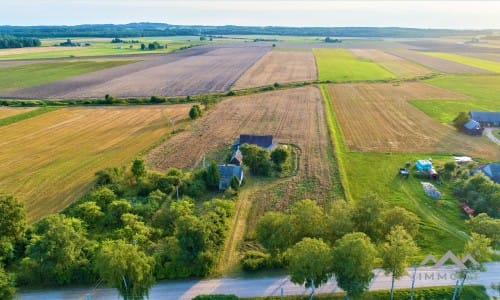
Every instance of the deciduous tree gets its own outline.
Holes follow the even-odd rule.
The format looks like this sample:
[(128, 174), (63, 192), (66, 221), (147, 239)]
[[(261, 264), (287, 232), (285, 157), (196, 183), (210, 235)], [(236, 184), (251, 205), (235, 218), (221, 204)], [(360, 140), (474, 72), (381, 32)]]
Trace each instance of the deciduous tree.
[(13, 197), (12, 196), (0, 195), (0, 263), (5, 259), (9, 257), (13, 254), (13, 250), (14, 244), (22, 238), (26, 229), (26, 217), (24, 209), (24, 205)]

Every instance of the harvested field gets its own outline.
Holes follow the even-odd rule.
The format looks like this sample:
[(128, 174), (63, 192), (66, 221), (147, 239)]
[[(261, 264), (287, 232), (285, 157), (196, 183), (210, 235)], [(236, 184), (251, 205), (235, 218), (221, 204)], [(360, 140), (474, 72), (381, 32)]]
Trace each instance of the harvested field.
[(41, 53), (55, 51), (80, 50), (80, 47), (60, 47), (52, 46), (50, 47), (34, 47), (22, 48), (4, 49), (0, 49), (0, 57), (2, 56), (13, 55), (22, 54)]
[(477, 53), (465, 52), (461, 52), (457, 54), (459, 54), (465, 56), (474, 57), (486, 60), (492, 60), (490, 61), (500, 62), (500, 53)]
[(23, 113), (34, 110), (36, 108), (19, 108), (1, 107), (0, 105), (0, 119), (2, 119), (11, 116)]
[(426, 55), (415, 51), (398, 49), (398, 50), (391, 49), (386, 51), (392, 54), (417, 63), (429, 68), (442, 72), (447, 73), (492, 73), (486, 70), (473, 67), (443, 59)]
[(382, 152), (462, 153), (476, 157), (480, 157), (492, 159), (500, 159), (500, 152), (496, 146), (485, 138), (468, 136), (436, 121), (409, 103), (409, 99), (463, 99), (467, 101), (465, 96), (423, 83), (412, 82), (398, 85), (386, 84), (349, 84), (329, 85), (329, 91), (331, 95), (336, 116), (341, 126), (346, 145), (353, 151)]
[[(200, 164), (204, 155), (222, 147), (229, 147), (241, 133), (260, 134), (272, 134), (277, 142), (297, 145), (300, 149), (299, 173), (293, 180), (312, 183), (300, 196), (321, 200), (329, 199), (332, 180), (332, 169), (329, 162), (330, 158), (328, 153), (330, 146), (327, 129), (325, 124), (322, 97), (320, 91), (315, 87), (307, 87), (227, 99), (218, 104), (193, 124), (191, 128), (173, 137), (147, 155), (148, 164), (155, 169), (164, 171), (170, 167), (191, 168)], [(274, 207), (287, 206), (288, 201), (296, 196), (298, 188), (296, 184), (287, 183), (281, 192), (281, 196), (274, 202)], [(264, 196), (268, 197), (278, 191), (274, 190)]]
[(242, 77), (234, 84), (233, 89), (240, 89), (274, 84), (276, 82), (281, 83), (313, 80), (317, 79), (317, 70), (314, 56), (311, 51), (272, 51), (267, 54), (244, 73)]
[(431, 56), (436, 57), (463, 64), (482, 69), (490, 71), (496, 73), (500, 73), (500, 62), (498, 62), (467, 56), (458, 55), (458, 54), (439, 52), (425, 52), (425, 54)]
[(83, 195), (91, 186), (95, 172), (104, 168), (123, 165), (156, 142), (170, 130), (165, 118), (180, 120), (186, 117), (190, 105), (170, 106), (124, 107), (102, 108), (67, 108), (51, 112), (3, 127), (0, 143), (0, 191), (13, 195), (25, 203), (29, 220), (33, 221), (62, 209)]
[(397, 56), (386, 53), (380, 50), (374, 49), (352, 49), (350, 50), (356, 57), (371, 60), (378, 64), (387, 70), (399, 77), (406, 78), (412, 78), (418, 76), (423, 76), (428, 75), (434, 73), (428, 69)]
[(257, 44), (253, 45), (226, 45), (199, 47), (162, 56), (147, 61), (75, 77), (35, 87), (3, 94), (4, 97), (33, 99), (101, 98), (105, 93), (118, 97), (167, 96), (191, 95), (225, 91), (252, 65), (270, 49), (269, 45)]

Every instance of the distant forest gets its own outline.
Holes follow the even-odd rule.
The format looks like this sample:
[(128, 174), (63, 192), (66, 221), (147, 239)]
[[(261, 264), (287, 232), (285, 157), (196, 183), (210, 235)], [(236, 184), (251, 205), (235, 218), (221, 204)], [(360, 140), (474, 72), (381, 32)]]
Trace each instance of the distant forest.
[(41, 41), (37, 38), (25, 37), (20, 37), (4, 35), (0, 35), (0, 49), (13, 48), (33, 47), (37, 47), (41, 45)]
[(133, 23), (121, 25), (106, 24), (94, 25), (59, 26), (0, 26), (0, 34), (22, 37), (51, 38), (60, 37), (108, 37), (113, 38), (136, 37), (171, 36), (194, 35), (277, 35), (310, 36), (351, 37), (434, 37), (460, 35), (485, 35), (492, 34), (493, 30), (461, 30), (439, 29), (425, 29), (390, 27), (287, 27), (271, 26), (263, 27), (233, 26), (229, 25), (223, 26), (173, 25), (161, 23)]

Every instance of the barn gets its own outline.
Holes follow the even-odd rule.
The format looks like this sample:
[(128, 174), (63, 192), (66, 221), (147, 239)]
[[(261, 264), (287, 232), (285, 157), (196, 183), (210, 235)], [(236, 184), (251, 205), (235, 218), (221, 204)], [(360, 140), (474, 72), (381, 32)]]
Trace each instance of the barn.
[(277, 147), (278, 143), (274, 142), (273, 140), (273, 136), (271, 135), (259, 135), (241, 134), (239, 139), (235, 141), (235, 146), (239, 146), (245, 144), (256, 145), (262, 148), (267, 150), (271, 150)]
[(492, 163), (487, 165), (482, 168), (481, 169), (482, 172), (494, 182), (500, 184), (500, 162), (498, 163)]
[(471, 119), (476, 121), (481, 124), (482, 127), (499, 127), (500, 125), (500, 112), (490, 112), (474, 111), (470, 111), (469, 114)]
[(464, 132), (470, 135), (482, 135), (483, 129), (484, 129), (481, 125), (480, 123), (475, 120), (471, 119), (465, 124), (464, 125)]

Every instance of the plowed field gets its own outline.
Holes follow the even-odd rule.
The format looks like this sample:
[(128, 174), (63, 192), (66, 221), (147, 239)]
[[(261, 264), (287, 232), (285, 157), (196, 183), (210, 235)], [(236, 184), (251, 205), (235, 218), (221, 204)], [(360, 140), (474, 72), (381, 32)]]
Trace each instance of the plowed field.
[(96, 171), (113, 166), (119, 166), (131, 160), (142, 151), (158, 140), (169, 130), (166, 118), (177, 119), (186, 118), (190, 105), (180, 106), (161, 106), (110, 108), (79, 108), (58, 110), (2, 127), (2, 136), (0, 143), (0, 191), (15, 196), (25, 203), (29, 220), (36, 220), (45, 215), (59, 211), (81, 196), (91, 185)]
[(422, 83), (412, 82), (396, 86), (391, 84), (342, 84), (329, 86), (335, 112), (340, 123), (346, 144), (352, 151), (384, 152), (461, 153), (473, 156), (494, 159), (500, 159), (500, 153), (498, 147), (485, 138), (468, 136), (438, 122), (406, 101), (412, 99), (463, 99), (467, 101), (465, 96), (443, 89)]
[(276, 82), (281, 83), (313, 80), (317, 79), (317, 70), (314, 56), (311, 51), (271, 51), (249, 69), (245, 73), (235, 84), (232, 88), (238, 89), (261, 86), (274, 84)]
[(428, 69), (397, 56), (386, 53), (380, 50), (374, 49), (351, 49), (350, 51), (355, 55), (360, 58), (371, 60), (378, 64), (392, 73), (399, 77), (406, 78), (412, 78), (418, 76), (423, 76), (428, 75), (432, 73), (432, 71)]

